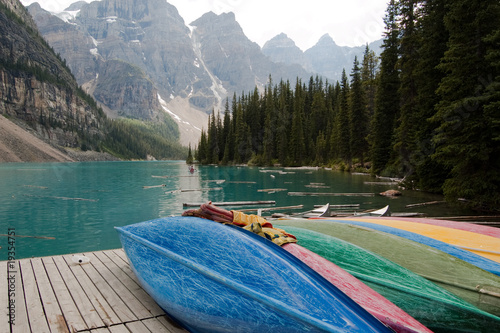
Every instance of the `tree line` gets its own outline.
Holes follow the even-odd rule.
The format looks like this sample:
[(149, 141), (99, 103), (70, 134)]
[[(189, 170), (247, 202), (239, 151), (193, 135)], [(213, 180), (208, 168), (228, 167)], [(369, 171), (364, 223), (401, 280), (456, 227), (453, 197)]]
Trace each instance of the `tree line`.
[(274, 84), (271, 77), (262, 94), (256, 89), (252, 92), (233, 97), (231, 107), (227, 101), (223, 115), (212, 113), (207, 130), (203, 132), (194, 157), (200, 162), (224, 164), (251, 163), (258, 165), (272, 165), (277, 163), (288, 166), (313, 165), (339, 165), (343, 168), (368, 167), (372, 174), (404, 177), (406, 187), (441, 193), (449, 200), (465, 202), (477, 209), (498, 210), (500, 198), (500, 3), (496, 0), (436, 0), (432, 1), (402, 0), (391, 0), (386, 11), (383, 50), (379, 58), (367, 47), (362, 60), (355, 59), (349, 77), (344, 70), (340, 82), (332, 83), (311, 77), (307, 83), (297, 79), (294, 86), (287, 80)]

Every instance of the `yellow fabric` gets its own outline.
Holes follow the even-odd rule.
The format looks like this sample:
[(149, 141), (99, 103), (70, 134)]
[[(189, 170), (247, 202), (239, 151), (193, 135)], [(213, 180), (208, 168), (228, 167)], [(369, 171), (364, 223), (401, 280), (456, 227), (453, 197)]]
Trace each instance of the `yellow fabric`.
[[(277, 228), (263, 228), (259, 222), (255, 222), (243, 227), (243, 228), (254, 233), (266, 238), (270, 240), (274, 243), (280, 246), (287, 243), (293, 243), (298, 241), (294, 238), (289, 236), (284, 230)], [(268, 223), (267, 221), (266, 219), (266, 223)]]
[(260, 216), (256, 215), (247, 215), (240, 211), (233, 211), (235, 210), (231, 211), (233, 214), (233, 224), (239, 225), (242, 226), (247, 226), (252, 224), (253, 223), (259, 223), (263, 226), (266, 226), (266, 224), (270, 224), (267, 220)]

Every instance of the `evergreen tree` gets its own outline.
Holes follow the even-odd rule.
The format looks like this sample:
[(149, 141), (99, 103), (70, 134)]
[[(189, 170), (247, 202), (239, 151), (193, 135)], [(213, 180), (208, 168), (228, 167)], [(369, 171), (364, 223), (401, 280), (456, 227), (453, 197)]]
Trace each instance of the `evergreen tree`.
[(367, 110), (366, 108), (365, 93), (363, 86), (361, 75), (361, 69), (357, 57), (355, 57), (351, 76), (350, 105), (349, 121), (350, 127), (350, 142), (351, 156), (360, 160), (361, 163), (364, 163), (364, 158), (368, 148), (368, 144), (366, 140), (368, 133), (368, 123), (369, 123)]
[(411, 157), (412, 163), (415, 167), (415, 174), (408, 178), (407, 186), (412, 186), (419, 189), (434, 192), (441, 192), (444, 181), (448, 176), (448, 169), (431, 157), (436, 150), (432, 138), (438, 124), (429, 120), (435, 113), (435, 106), (441, 100), (436, 91), (445, 74), (438, 67), (445, 53), (449, 36), (444, 24), (444, 19), (446, 12), (446, 0), (424, 1), (421, 18), (418, 22), (418, 33), (420, 37), (420, 43), (416, 68), (414, 73), (417, 87), (416, 108), (413, 118), (415, 125), (415, 147)]
[(351, 160), (350, 137), (349, 108), (349, 85), (347, 77), (345, 70), (343, 70), (341, 81), (341, 90), (338, 101), (337, 106), (338, 108), (336, 116), (337, 137), (336, 144), (338, 145), (339, 157), (349, 164), (350, 164)]
[(397, 166), (401, 174), (407, 176), (413, 174), (414, 170), (414, 166), (411, 160), (410, 155), (416, 150), (415, 141), (415, 133), (420, 124), (415, 122), (415, 116), (417, 112), (418, 105), (416, 104), (417, 94), (416, 70), (419, 57), (418, 51), (419, 47), (420, 37), (417, 30), (419, 11), (418, 11), (420, 0), (399, 0), (399, 9), (400, 21), (399, 25), (401, 37), (399, 47), (400, 56), (398, 66), (400, 70), (400, 76), (399, 97), (401, 97), (399, 118), (397, 120), (395, 133), (396, 139), (394, 144), (394, 148), (397, 152)]
[(442, 101), (437, 105), (437, 113), (433, 119), (439, 123), (438, 133), (435, 138), (437, 145), (435, 156), (438, 161), (451, 168), (451, 175), (444, 183), (444, 193), (449, 200), (463, 198), (476, 207), (499, 207), (499, 195), (491, 195), (500, 191), (500, 182), (498, 158), (498, 142), (490, 122), (498, 119), (496, 94), (492, 93), (498, 78), (498, 67), (492, 55), (498, 52), (498, 44), (491, 43), (500, 26), (500, 12), (498, 0), (457, 0), (448, 3), (449, 9), (445, 17), (445, 24), (449, 34), (448, 48), (440, 66), (446, 75), (440, 83), (438, 91)]
[(379, 174), (385, 169), (391, 157), (393, 132), (395, 119), (399, 113), (399, 106), (400, 100), (398, 92), (400, 85), (399, 76), (399, 72), (397, 68), (399, 47), (399, 28), (397, 22), (398, 12), (398, 8), (394, 0), (391, 0), (388, 7), (387, 14), (385, 18), (386, 30), (383, 46), (384, 50), (381, 55), (381, 65), (378, 83), (375, 113), (372, 120), (370, 142), (371, 146), (372, 174)]
[(369, 49), (368, 45), (367, 45), (364, 53), (361, 73), (361, 77), (366, 103), (367, 114), (369, 119), (373, 116), (375, 108), (375, 101), (377, 84), (376, 83), (376, 77), (379, 60), (374, 51)]

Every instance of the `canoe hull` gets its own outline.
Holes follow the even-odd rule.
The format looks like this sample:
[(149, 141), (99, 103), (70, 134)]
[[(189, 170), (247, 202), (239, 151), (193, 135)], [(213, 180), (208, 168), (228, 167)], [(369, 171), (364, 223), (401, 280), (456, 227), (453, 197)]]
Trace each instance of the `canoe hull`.
[(386, 327), (344, 294), (296, 258), (266, 239), (243, 230), (230, 227), (215, 222), (189, 217), (174, 217), (145, 222), (117, 229), (132, 268), (145, 289), (166, 312), (192, 332), (293, 332), (314, 331), (333, 332), (339, 330), (350, 332), (363, 332), (388, 331)]
[[(333, 262), (349, 272), (432, 330), (437, 331), (470, 332), (488, 332), (491, 327), (500, 328), (500, 318), (480, 310), (427, 280), (400, 266), (384, 258), (345, 241), (327, 235), (297, 227), (299, 220), (281, 220), (275, 225), (297, 236), (299, 244)], [(303, 220), (303, 227), (308, 228), (315, 223), (308, 220)]]

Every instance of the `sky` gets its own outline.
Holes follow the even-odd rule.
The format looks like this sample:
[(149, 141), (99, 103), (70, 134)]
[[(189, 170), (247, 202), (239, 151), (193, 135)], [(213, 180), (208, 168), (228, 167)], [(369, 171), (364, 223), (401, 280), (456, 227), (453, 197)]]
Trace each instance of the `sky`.
[[(168, 0), (168, 2), (176, 7), (187, 25), (209, 11), (219, 14), (227, 12), (233, 12), (245, 35), (262, 47), (268, 40), (283, 32), (294, 41), (296, 45), (304, 51), (315, 45), (324, 34), (329, 34), (339, 46), (359, 46), (380, 39), (384, 30), (383, 19), (389, 0), (263, 0)], [(25, 6), (38, 1), (43, 8), (50, 11), (61, 11), (77, 0), (20, 0)]]

